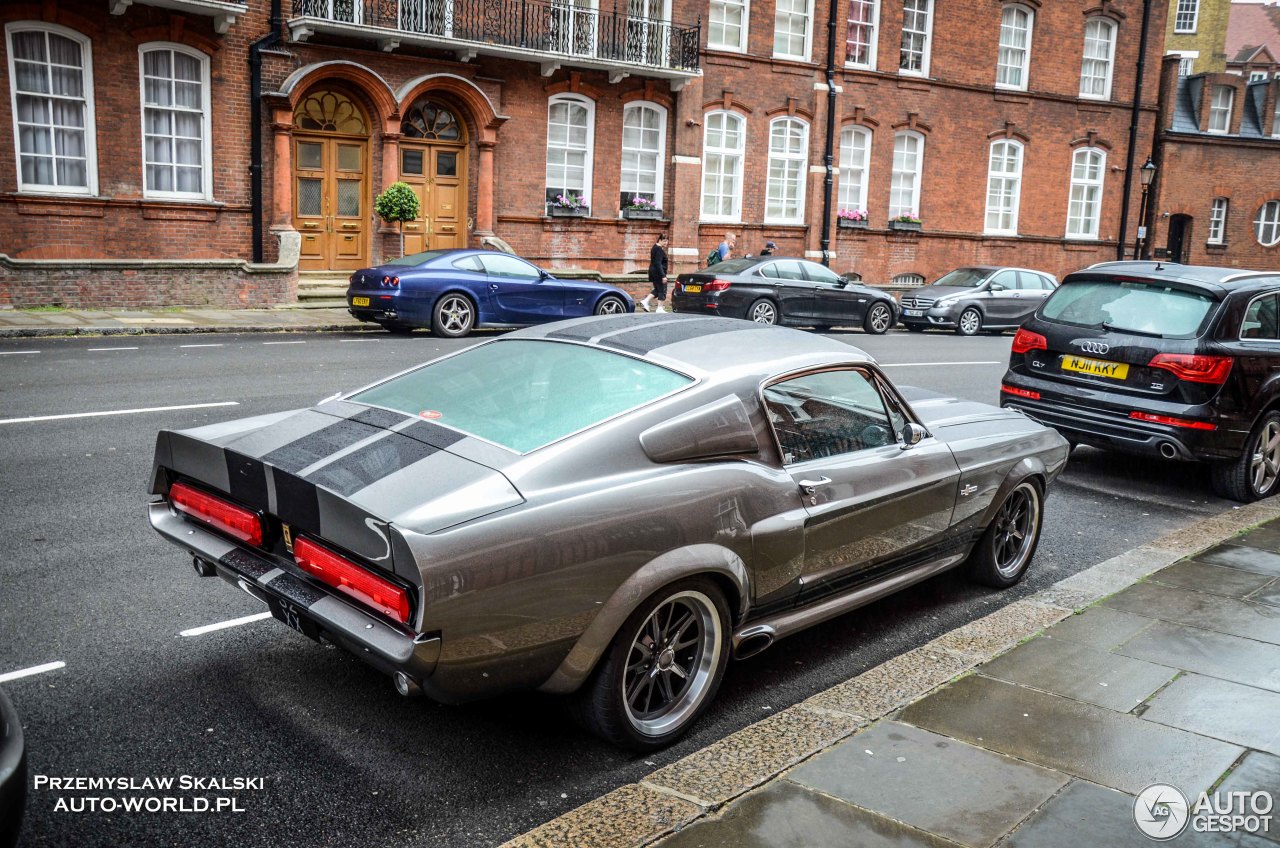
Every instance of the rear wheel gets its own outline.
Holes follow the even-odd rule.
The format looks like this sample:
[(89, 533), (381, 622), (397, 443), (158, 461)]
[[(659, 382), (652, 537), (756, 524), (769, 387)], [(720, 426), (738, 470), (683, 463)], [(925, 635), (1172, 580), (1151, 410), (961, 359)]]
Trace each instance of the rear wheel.
[(774, 325), (778, 323), (779, 319), (779, 315), (776, 307), (773, 302), (765, 298), (761, 298), (753, 303), (748, 310), (748, 319), (754, 322), (769, 325)]
[(456, 293), (450, 293), (441, 297), (433, 310), (432, 330), (435, 335), (450, 338), (465, 337), (472, 329), (475, 319), (475, 308), (472, 303), (466, 296)]
[(611, 295), (605, 297), (600, 300), (595, 309), (595, 315), (611, 315), (622, 314), (626, 312), (626, 307), (622, 299)]
[(980, 332), (982, 328), (982, 316), (978, 309), (971, 307), (964, 310), (957, 321), (957, 325), (956, 332), (961, 335), (968, 336), (973, 336)]
[(1012, 586), (1021, 580), (1036, 550), (1042, 525), (1042, 498), (1040, 490), (1034, 481), (1028, 480), (1019, 484), (1008, 494), (970, 556), (967, 566), (969, 574), (976, 581), (995, 588), (1003, 589)]
[(1242, 454), (1237, 460), (1218, 463), (1212, 466), (1211, 478), (1213, 491), (1220, 496), (1241, 502), (1252, 502), (1274, 493), (1280, 480), (1280, 411), (1271, 411), (1262, 417), (1249, 435)]
[(715, 696), (729, 657), (729, 612), (723, 593), (709, 578), (693, 578), (673, 584), (652, 596), (632, 613), (618, 633), (591, 679), (573, 698), (574, 716), (591, 732), (619, 746), (641, 751), (662, 748), (684, 734)]
[(885, 303), (874, 303), (868, 311), (864, 320), (863, 327), (866, 333), (878, 335), (884, 334), (892, 324), (893, 317), (890, 309)]

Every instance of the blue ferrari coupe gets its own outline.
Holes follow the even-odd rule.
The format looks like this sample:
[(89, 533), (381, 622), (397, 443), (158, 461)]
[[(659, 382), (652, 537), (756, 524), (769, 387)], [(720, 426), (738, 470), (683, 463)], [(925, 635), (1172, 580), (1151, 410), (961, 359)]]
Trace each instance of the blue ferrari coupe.
[(521, 258), (501, 252), (471, 249), (433, 250), (409, 255), (376, 267), (359, 270), (350, 276), (347, 297), (350, 313), (361, 321), (373, 322), (396, 334), (429, 327), (436, 336), (462, 337), (478, 326), (523, 326), (592, 315), (608, 315), (635, 312), (635, 302), (625, 291), (610, 285), (584, 280), (560, 280)]

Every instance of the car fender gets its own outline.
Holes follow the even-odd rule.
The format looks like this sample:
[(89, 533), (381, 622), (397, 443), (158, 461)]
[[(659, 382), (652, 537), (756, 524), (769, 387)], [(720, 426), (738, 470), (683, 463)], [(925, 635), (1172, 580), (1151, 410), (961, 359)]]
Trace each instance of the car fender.
[(1051, 475), (1039, 456), (1029, 456), (1022, 459), (1009, 470), (983, 514), (979, 526), (984, 532), (994, 519), (996, 514), (1009, 494), (1020, 484), (1030, 478), (1035, 477), (1041, 481), (1042, 499), (1046, 494)]
[(426, 311), (426, 321), (433, 321), (436, 308), (441, 299), (452, 294), (459, 294), (465, 297), (472, 303), (476, 310), (475, 326), (491, 320), (491, 297), (487, 294), (480, 295), (464, 286), (450, 285), (430, 296), (429, 307)]
[(565, 694), (575, 691), (583, 684), (626, 620), (645, 600), (664, 587), (685, 578), (708, 574), (721, 576), (732, 582), (738, 596), (738, 609), (734, 611), (736, 620), (741, 620), (748, 609), (752, 595), (749, 573), (741, 558), (731, 550), (716, 544), (705, 543), (691, 545), (666, 552), (640, 568), (621, 584), (606, 601), (555, 672), (538, 689), (543, 692)]

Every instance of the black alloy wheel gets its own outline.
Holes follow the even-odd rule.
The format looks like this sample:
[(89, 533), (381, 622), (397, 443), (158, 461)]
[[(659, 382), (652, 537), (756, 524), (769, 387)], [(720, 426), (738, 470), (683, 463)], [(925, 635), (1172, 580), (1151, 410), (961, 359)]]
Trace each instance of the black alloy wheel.
[(969, 575), (978, 582), (999, 589), (1011, 587), (1022, 579), (1038, 545), (1043, 517), (1041, 492), (1035, 480), (1024, 480), (1008, 493), (973, 551), (967, 564)]
[(1222, 497), (1244, 503), (1252, 502), (1276, 493), (1280, 477), (1280, 411), (1273, 410), (1267, 413), (1256, 423), (1247, 440), (1243, 452), (1236, 460), (1216, 463), (1211, 467), (1211, 481), (1214, 492)]

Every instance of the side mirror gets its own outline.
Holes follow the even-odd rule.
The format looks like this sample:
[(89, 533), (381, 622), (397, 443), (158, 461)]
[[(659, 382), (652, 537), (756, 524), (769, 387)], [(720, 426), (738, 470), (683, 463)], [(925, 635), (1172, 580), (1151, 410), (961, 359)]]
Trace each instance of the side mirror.
[(922, 426), (915, 423), (911, 422), (904, 425), (901, 431), (901, 445), (904, 450), (913, 447), (921, 442), (928, 434), (927, 430)]
[(1006, 287), (1004, 285), (997, 283), (989, 283), (988, 290), (992, 292), (997, 292), (1004, 291)]

